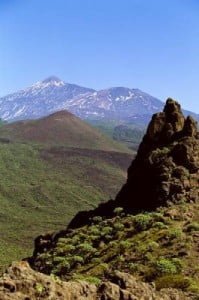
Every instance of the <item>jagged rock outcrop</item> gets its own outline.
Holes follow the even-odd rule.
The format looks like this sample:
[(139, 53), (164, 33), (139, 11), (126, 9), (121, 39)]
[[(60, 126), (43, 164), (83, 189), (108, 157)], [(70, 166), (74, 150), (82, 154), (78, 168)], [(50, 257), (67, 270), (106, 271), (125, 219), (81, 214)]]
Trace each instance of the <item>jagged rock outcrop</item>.
[(185, 118), (182, 113), (180, 105), (172, 99), (168, 99), (163, 112), (158, 113), (153, 116), (146, 133), (140, 146), (137, 155), (128, 170), (128, 178), (126, 183), (118, 194), (115, 200), (110, 200), (109, 202), (101, 204), (97, 209), (87, 212), (80, 212), (71, 222), (69, 227), (78, 227), (87, 223), (89, 218), (95, 215), (102, 215), (111, 216), (112, 212), (115, 207), (123, 207), (127, 212), (134, 213), (144, 210), (152, 210), (162, 205), (166, 205), (170, 202), (186, 201), (187, 202), (198, 200), (199, 196), (199, 135), (197, 131), (197, 124), (191, 116)]
[(128, 177), (127, 182), (118, 195), (116, 201), (130, 211), (139, 210), (150, 210), (165, 204), (169, 201), (175, 202), (182, 200), (189, 202), (198, 200), (199, 194), (199, 140), (197, 134), (197, 124), (192, 117), (184, 118), (179, 104), (171, 99), (168, 99), (163, 112), (154, 115), (149, 125), (145, 136), (140, 146), (137, 156), (131, 165), (128, 171)]
[(14, 263), (9, 267), (7, 271), (0, 280), (0, 300), (34, 300), (38, 299), (59, 300), (128, 300), (187, 300), (193, 299), (191, 295), (175, 289), (163, 289), (160, 291), (155, 290), (154, 286), (146, 283), (140, 282), (129, 274), (116, 271), (111, 281), (107, 281), (98, 286), (84, 281), (74, 281), (64, 282), (55, 278), (37, 272), (30, 268), (27, 262), (21, 262), (17, 263)]

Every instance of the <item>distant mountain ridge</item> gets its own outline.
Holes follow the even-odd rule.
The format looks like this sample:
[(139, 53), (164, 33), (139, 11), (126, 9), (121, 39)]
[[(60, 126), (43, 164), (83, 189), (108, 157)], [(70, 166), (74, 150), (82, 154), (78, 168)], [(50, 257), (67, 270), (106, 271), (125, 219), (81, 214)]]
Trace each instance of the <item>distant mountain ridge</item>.
[[(114, 87), (97, 91), (93, 89), (79, 86), (75, 84), (70, 84), (54, 76), (52, 76), (44, 80), (36, 83), (31, 86), (31, 87), (9, 95), (0, 98), (0, 118), (7, 121), (12, 121), (30, 119), (37, 119), (55, 112), (63, 110), (67, 110), (71, 112), (82, 119), (90, 120), (117, 119), (121, 124), (124, 120), (126, 122), (146, 124), (152, 115), (153, 114), (163, 109), (164, 102), (138, 89), (134, 89), (122, 87)], [(199, 119), (199, 115), (184, 111), (185, 115), (190, 114)]]
[(145, 93), (138, 89), (133, 89), (122, 87), (115, 87), (106, 89), (83, 95), (78, 96), (72, 99), (67, 102), (67, 109), (78, 115), (82, 118), (91, 119), (111, 119), (126, 120), (130, 118), (135, 115), (141, 115), (148, 114), (150, 115), (160, 110), (163, 105), (163, 102)]

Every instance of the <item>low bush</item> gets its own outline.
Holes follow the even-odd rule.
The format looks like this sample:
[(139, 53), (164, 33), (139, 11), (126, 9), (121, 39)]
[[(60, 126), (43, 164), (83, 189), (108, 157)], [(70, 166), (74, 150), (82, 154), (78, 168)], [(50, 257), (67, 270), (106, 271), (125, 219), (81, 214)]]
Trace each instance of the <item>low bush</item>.
[(190, 278), (182, 276), (183, 275), (169, 275), (161, 277), (156, 280), (155, 281), (155, 285), (158, 290), (162, 289), (163, 288), (175, 288), (179, 289), (186, 290), (190, 287), (191, 283), (192, 282)]
[(151, 227), (152, 223), (152, 217), (150, 215), (146, 214), (140, 214), (134, 217), (134, 225), (137, 230), (141, 231), (146, 230)]
[(116, 208), (115, 208), (113, 212), (114, 214), (119, 216), (120, 215), (122, 214), (124, 209), (122, 207), (118, 207)]
[(93, 276), (89, 276), (78, 274), (73, 274), (73, 275), (72, 279), (75, 280), (83, 280), (96, 285), (98, 286), (100, 285), (102, 281), (98, 278)]
[(119, 231), (123, 229), (124, 227), (125, 226), (121, 223), (118, 222), (113, 225), (113, 226), (116, 231)]
[(188, 225), (186, 229), (187, 232), (199, 231), (199, 223), (192, 223)]
[(155, 265), (157, 273), (157, 274), (161, 275), (162, 274), (176, 274), (177, 272), (177, 268), (175, 264), (171, 260), (164, 258), (161, 259), (156, 262), (156, 267)]

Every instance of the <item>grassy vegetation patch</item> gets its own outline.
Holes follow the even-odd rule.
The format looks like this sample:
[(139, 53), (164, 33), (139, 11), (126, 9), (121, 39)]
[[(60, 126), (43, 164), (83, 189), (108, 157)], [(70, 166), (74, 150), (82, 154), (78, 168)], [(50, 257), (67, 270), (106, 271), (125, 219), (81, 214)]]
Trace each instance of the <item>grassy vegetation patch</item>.
[[(121, 207), (114, 210), (115, 215), (112, 219), (108, 219), (96, 216), (92, 220), (91, 225), (64, 233), (55, 243), (51, 250), (37, 255), (34, 265), (36, 269), (49, 274), (52, 273), (64, 279), (68, 278), (89, 276), (103, 280), (116, 270), (128, 272), (140, 279), (151, 282), (152, 280), (156, 284), (158, 289), (171, 287), (186, 290), (193, 290), (199, 284), (198, 280), (199, 268), (194, 267), (197, 261), (197, 246), (187, 229), (186, 214), (180, 216), (181, 204), (171, 207), (179, 210), (179, 218), (174, 220), (168, 212), (170, 208), (163, 208), (158, 211), (149, 213), (142, 213), (135, 215), (125, 215)], [(187, 204), (186, 211), (197, 212), (197, 205)], [(193, 237), (196, 231), (192, 231)]]
[(114, 197), (118, 190), (125, 181), (126, 177), (125, 164), (128, 165), (131, 159), (131, 155), (119, 153), (110, 153), (105, 151), (80, 149), (72, 149), (63, 147), (50, 147), (41, 145), (16, 143), (12, 143), (4, 144), (0, 143), (0, 205), (1, 209), (0, 216), (0, 226), (1, 230), (0, 237), (1, 241), (0, 266), (0, 270), (4, 269), (11, 261), (20, 259), (32, 255), (33, 241), (35, 237), (52, 229), (56, 231), (65, 228), (66, 225), (79, 210), (90, 209), (96, 206), (100, 202)]

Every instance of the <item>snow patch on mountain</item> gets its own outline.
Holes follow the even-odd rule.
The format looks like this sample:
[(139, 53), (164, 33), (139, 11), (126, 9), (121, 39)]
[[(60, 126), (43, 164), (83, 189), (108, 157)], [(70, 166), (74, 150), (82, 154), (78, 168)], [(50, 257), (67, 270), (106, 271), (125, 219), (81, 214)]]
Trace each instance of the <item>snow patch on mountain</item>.
[(54, 76), (51, 76), (44, 80), (37, 82), (28, 88), (12, 94), (0, 98), (0, 117), (4, 120), (10, 121), (26, 119), (36, 119), (64, 109), (73, 113), (77, 116), (83, 119), (99, 120), (102, 119), (114, 119), (126, 121), (139, 120), (148, 120), (152, 114), (162, 110), (164, 103), (158, 99), (138, 89), (132, 89), (124, 87), (114, 87), (97, 91), (89, 88), (79, 86), (75, 84), (70, 84)]

